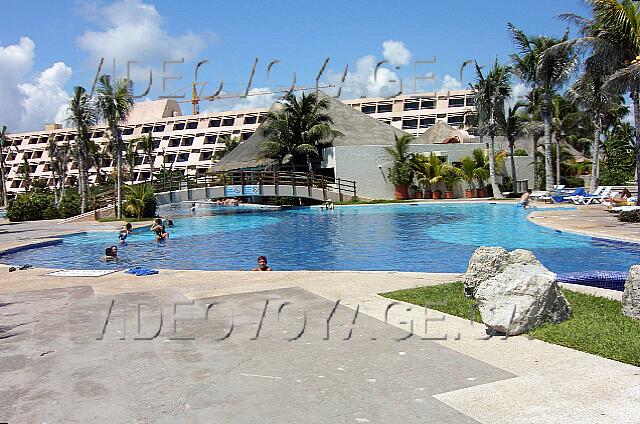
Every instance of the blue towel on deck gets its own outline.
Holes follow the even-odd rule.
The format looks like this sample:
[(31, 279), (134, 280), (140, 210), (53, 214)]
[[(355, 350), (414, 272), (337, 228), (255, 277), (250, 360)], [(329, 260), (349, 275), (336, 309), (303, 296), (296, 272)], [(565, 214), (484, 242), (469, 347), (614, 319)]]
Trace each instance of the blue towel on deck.
[(157, 270), (141, 267), (133, 267), (124, 272), (126, 273), (138, 276), (145, 276), (157, 274), (160, 272)]

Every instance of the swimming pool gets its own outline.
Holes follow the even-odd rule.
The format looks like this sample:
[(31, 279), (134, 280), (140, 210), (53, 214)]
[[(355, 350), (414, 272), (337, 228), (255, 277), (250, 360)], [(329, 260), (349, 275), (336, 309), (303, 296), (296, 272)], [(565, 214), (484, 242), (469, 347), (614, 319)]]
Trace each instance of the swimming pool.
[(63, 237), (61, 244), (20, 251), (0, 256), (0, 262), (20, 265), (28, 263), (38, 267), (75, 269), (104, 269), (137, 266), (172, 269), (223, 270), (246, 270), (253, 267), (258, 255), (266, 255), (274, 270), (385, 270), (427, 272), (464, 272), (471, 254), (479, 245), (498, 245), (509, 249), (522, 248), (532, 250), (549, 269), (556, 272), (591, 270), (627, 271), (630, 265), (640, 263), (640, 250), (637, 245), (598, 240), (583, 236), (559, 232), (536, 225), (526, 219), (527, 212), (516, 208), (511, 204), (459, 203), (443, 204), (347, 206), (328, 211), (314, 208), (246, 213), (217, 214), (215, 206), (200, 206), (195, 216), (180, 218), (175, 216), (188, 211), (179, 209), (165, 210), (165, 216), (172, 217), (176, 227), (169, 229), (171, 239), (157, 243), (153, 234), (145, 228), (136, 230), (119, 249), (118, 263), (106, 263), (101, 260), (105, 247), (118, 242), (117, 232), (95, 232)]

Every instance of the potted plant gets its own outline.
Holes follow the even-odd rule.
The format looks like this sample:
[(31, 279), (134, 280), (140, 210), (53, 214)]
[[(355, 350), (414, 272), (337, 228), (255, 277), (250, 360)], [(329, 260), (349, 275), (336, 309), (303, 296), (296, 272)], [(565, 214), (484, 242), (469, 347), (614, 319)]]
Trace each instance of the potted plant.
[(415, 185), (412, 185), (413, 194), (414, 192), (413, 198), (417, 199), (421, 199), (423, 198), (423, 194), (422, 190), (419, 186), (414, 184)]
[(474, 198), (475, 182), (477, 177), (476, 172), (476, 166), (475, 162), (472, 157), (466, 157), (462, 158), (460, 167), (462, 178), (466, 183), (467, 187), (465, 190), (465, 198)]
[(446, 188), (445, 195), (445, 199), (454, 199), (454, 187), (456, 183), (462, 179), (462, 173), (460, 169), (451, 165), (445, 164), (442, 167), (442, 180), (444, 183)]
[(430, 162), (430, 158), (422, 154), (415, 154), (411, 160), (411, 166), (413, 170), (420, 189), (422, 193), (422, 197), (425, 199), (432, 199), (433, 195), (430, 181), (433, 176), (433, 169)]
[(408, 147), (413, 137), (408, 134), (399, 137), (395, 134), (395, 140), (394, 145), (385, 148), (387, 152), (391, 155), (394, 160), (393, 164), (389, 170), (388, 176), (390, 181), (395, 187), (395, 198), (399, 200), (404, 200), (409, 198), (408, 191), (408, 187), (411, 183), (413, 179), (413, 172), (410, 161), (412, 155), (408, 153)]
[(433, 199), (441, 199), (442, 193), (438, 188), (439, 184), (443, 179), (443, 173), (445, 166), (439, 158), (432, 152), (429, 157), (429, 161), (430, 173), (431, 177), (429, 181), (430, 185), (436, 189), (432, 193)]
[(487, 197), (486, 184), (490, 177), (489, 169), (488, 156), (483, 150), (478, 148), (473, 150), (472, 154), (475, 165), (474, 175), (477, 182), (477, 197), (482, 198)]

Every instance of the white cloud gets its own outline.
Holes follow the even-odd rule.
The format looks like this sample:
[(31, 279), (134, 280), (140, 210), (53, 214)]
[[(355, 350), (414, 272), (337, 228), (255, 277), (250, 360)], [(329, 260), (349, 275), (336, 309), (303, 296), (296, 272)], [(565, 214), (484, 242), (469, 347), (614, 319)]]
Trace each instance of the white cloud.
[(214, 102), (205, 107), (201, 104), (201, 112), (214, 112), (230, 110), (262, 108), (268, 108), (285, 93), (271, 93), (272, 90), (268, 87), (257, 87), (249, 90), (249, 95), (245, 98), (238, 98), (214, 100)]
[[(381, 66), (376, 73), (375, 68), (378, 62), (372, 54), (358, 59), (355, 66), (355, 71), (348, 71), (345, 81), (342, 85), (341, 97), (345, 98), (390, 96), (399, 92), (400, 84), (398, 75), (387, 67)], [(330, 74), (329, 78), (336, 87), (340, 85), (341, 75), (334, 74)]]
[(0, 86), (0, 116), (3, 125), (7, 125), (10, 132), (15, 132), (42, 129), (45, 122), (61, 122), (64, 118), (64, 114), (69, 97), (63, 87), (68, 81), (72, 71), (68, 66), (61, 62), (56, 63), (33, 78), (28, 77), (32, 72), (35, 55), (35, 43), (27, 37), (22, 37), (18, 43), (4, 47), (0, 46)]
[(390, 63), (395, 66), (403, 66), (409, 63), (412, 56), (410, 52), (404, 45), (402, 41), (388, 40), (383, 42), (383, 55), (386, 60), (389, 60)]
[[(122, 77), (126, 71), (127, 61), (134, 60), (140, 63), (133, 66), (131, 77), (141, 90), (148, 84), (148, 73), (150, 68), (154, 70), (154, 86), (161, 81), (161, 72), (163, 61), (184, 59), (186, 63), (192, 60), (206, 47), (206, 38), (210, 38), (211, 34), (203, 35), (190, 32), (175, 36), (170, 34), (163, 28), (164, 20), (152, 4), (143, 3), (142, 0), (121, 0), (106, 6), (98, 6), (86, 3), (82, 4), (82, 15), (89, 17), (101, 17), (94, 20), (104, 27), (100, 30), (86, 31), (75, 40), (79, 47), (87, 52), (91, 61), (97, 65), (101, 58), (105, 58), (105, 72), (112, 72), (111, 67), (115, 57), (118, 72)], [(170, 65), (167, 75), (186, 74), (180, 71), (182, 65)]]
[(67, 116), (66, 111), (70, 95), (63, 88), (68, 81), (72, 73), (71, 68), (62, 62), (57, 62), (49, 68), (45, 70), (32, 82), (22, 83), (17, 86), (22, 93), (23, 97), (24, 112), (20, 121), (22, 128), (36, 128), (48, 122), (64, 122)]
[(458, 90), (462, 88), (462, 83), (455, 78), (448, 74), (444, 77), (441, 88), (438, 90), (441, 91)]

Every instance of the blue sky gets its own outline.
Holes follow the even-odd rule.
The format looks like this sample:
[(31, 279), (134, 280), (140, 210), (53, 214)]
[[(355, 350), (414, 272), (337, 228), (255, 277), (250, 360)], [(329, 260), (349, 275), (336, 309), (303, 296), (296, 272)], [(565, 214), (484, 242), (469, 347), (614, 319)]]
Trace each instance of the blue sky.
[[(244, 92), (254, 59), (260, 58), (252, 85), (255, 92), (281, 89), (291, 84), (292, 73), (296, 73), (298, 85), (312, 85), (325, 58), (331, 58), (321, 82), (338, 83), (345, 66), (349, 65), (349, 75), (343, 91), (345, 97), (392, 94), (397, 88), (389, 80), (403, 78), (403, 92), (413, 91), (414, 61), (437, 58), (437, 64), (417, 65), (416, 74), (436, 73), (436, 80), (419, 83), (418, 89), (433, 90), (465, 86), (472, 75), (470, 69), (459, 82), (460, 64), (470, 58), (486, 64), (496, 57), (505, 60), (514, 49), (505, 26), (510, 21), (528, 33), (560, 35), (567, 26), (556, 17), (563, 12), (587, 13), (581, 0), (491, 1), (466, 0), (385, 2), (381, 1), (262, 2), (254, 1), (163, 1), (141, 0), (56, 2), (11, 0), (3, 2), (4, 21), (0, 29), (0, 121), (5, 122), (14, 130), (39, 129), (44, 121), (60, 120), (64, 114), (64, 99), (76, 85), (90, 86), (100, 57), (107, 59), (106, 72), (112, 73), (112, 58), (116, 56), (116, 73), (123, 77), (127, 60), (137, 60), (133, 75), (139, 89), (144, 85), (150, 68), (155, 73), (149, 99), (164, 94), (188, 94), (194, 65), (200, 59), (210, 60), (200, 71), (200, 80), (211, 81), (204, 92), (211, 94), (223, 74), (227, 93)], [(275, 95), (263, 95), (245, 99), (231, 99), (201, 106), (205, 110), (268, 105)], [(400, 67), (389, 66), (372, 82), (373, 65), (386, 57)], [(185, 64), (168, 66), (168, 72), (162, 73), (163, 61), (185, 58)], [(182, 81), (168, 80), (166, 92), (162, 90), (162, 76), (182, 74)], [(276, 59), (280, 60), (267, 79), (266, 64)], [(183, 112), (188, 112), (189, 104), (183, 104)]]

